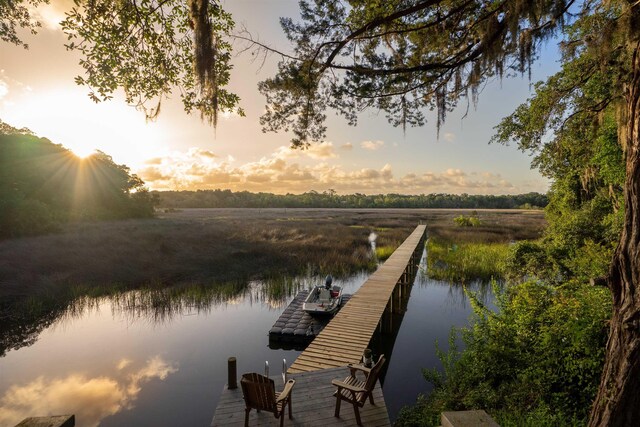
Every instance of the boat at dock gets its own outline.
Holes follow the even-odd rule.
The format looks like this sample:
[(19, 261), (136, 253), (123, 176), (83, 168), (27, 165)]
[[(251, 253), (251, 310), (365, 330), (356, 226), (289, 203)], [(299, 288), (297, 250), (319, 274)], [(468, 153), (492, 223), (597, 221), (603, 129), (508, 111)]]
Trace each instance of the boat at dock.
[(342, 302), (342, 288), (339, 286), (332, 286), (332, 278), (329, 274), (325, 281), (325, 285), (316, 286), (310, 290), (308, 295), (303, 302), (302, 310), (311, 315), (333, 315), (339, 310)]

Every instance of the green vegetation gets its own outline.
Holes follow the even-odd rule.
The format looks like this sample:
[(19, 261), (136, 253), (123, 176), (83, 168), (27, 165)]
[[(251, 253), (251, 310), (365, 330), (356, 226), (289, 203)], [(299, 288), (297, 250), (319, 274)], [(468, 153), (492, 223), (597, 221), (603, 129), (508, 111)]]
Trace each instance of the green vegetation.
[[(590, 405), (597, 388), (604, 358), (607, 322), (611, 314), (611, 297), (606, 288), (579, 286), (554, 287), (538, 282), (527, 282), (500, 290), (495, 289), (498, 309), (495, 313), (484, 307), (471, 295), (475, 316), (471, 326), (452, 334), (448, 352), (440, 352), (444, 373), (436, 369), (425, 370), (424, 377), (434, 385), (434, 391), (427, 397), (421, 397), (416, 405), (401, 410), (396, 426), (438, 426), (440, 412), (447, 410), (461, 410), (467, 408), (485, 408), (501, 426), (562, 426), (583, 425), (589, 413)], [(465, 347), (461, 352), (456, 343), (461, 337)]]
[(459, 226), (466, 227), (476, 227), (481, 225), (481, 222), (477, 215), (477, 211), (473, 211), (471, 215), (467, 216), (461, 215), (455, 218), (454, 219), (455, 224)]
[[(494, 141), (505, 143), (516, 140), (519, 148), (533, 155), (533, 165), (553, 181), (545, 214), (548, 224), (540, 239), (516, 242), (505, 255), (504, 270), (510, 283), (497, 296), (497, 312), (491, 312), (475, 303), (475, 316), (468, 328), (455, 332), (448, 351), (440, 353), (445, 372), (427, 371), (424, 377), (434, 385), (434, 393), (419, 399), (416, 405), (402, 412), (398, 425), (437, 425), (436, 415), (441, 411), (484, 408), (503, 426), (561, 426), (586, 425), (595, 399), (597, 413), (611, 398), (611, 387), (598, 388), (605, 361), (606, 343), (613, 309), (611, 292), (603, 286), (612, 260), (624, 225), (624, 206), (625, 164), (614, 107), (609, 103), (615, 77), (613, 69), (599, 66), (588, 49), (566, 57), (561, 72), (536, 85), (535, 96), (502, 121)], [(597, 22), (585, 20), (569, 27), (574, 38), (592, 34)], [(429, 251), (441, 258), (450, 255), (451, 249), (435, 247)], [(620, 355), (609, 359), (611, 363), (634, 364)], [(462, 339), (464, 350), (457, 349), (455, 336)], [(635, 408), (627, 408), (619, 414), (624, 418)], [(597, 425), (616, 425), (612, 420)], [(450, 257), (453, 264), (457, 257)]]
[(109, 156), (100, 152), (81, 160), (68, 150), (45, 139), (36, 137), (26, 129), (18, 130), (0, 121), (0, 238), (40, 234), (59, 229), (63, 223), (77, 220), (152, 217), (157, 199), (145, 189), (143, 182), (135, 175), (131, 175), (127, 166), (115, 164)]
[(392, 254), (395, 250), (395, 248), (394, 247), (384, 246), (381, 247), (377, 246), (375, 250), (376, 258), (381, 261), (388, 259)]
[(505, 260), (509, 253), (509, 245), (505, 243), (474, 243), (470, 242), (452, 243), (443, 242), (436, 239), (429, 239), (427, 243), (427, 262), (428, 276), (438, 280), (445, 280), (455, 284), (464, 283), (475, 280), (489, 281), (493, 279), (500, 280), (504, 278), (505, 270)]
[(301, 194), (288, 194), (282, 195), (267, 193), (253, 193), (246, 191), (234, 192), (230, 190), (218, 190), (176, 191), (153, 192), (159, 196), (160, 206), (168, 208), (318, 208), (453, 208), (476, 209), (516, 209), (525, 204), (544, 207), (548, 204), (547, 196), (539, 193), (530, 193), (518, 195), (470, 195), (440, 194), (416, 195), (384, 194), (370, 195), (360, 194), (338, 195), (332, 190), (321, 192), (311, 191)]

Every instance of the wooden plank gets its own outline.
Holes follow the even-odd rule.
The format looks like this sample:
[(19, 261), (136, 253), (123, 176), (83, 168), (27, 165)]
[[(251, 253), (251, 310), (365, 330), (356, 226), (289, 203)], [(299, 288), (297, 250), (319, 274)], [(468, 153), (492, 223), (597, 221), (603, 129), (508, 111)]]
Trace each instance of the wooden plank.
[[(334, 417), (335, 399), (333, 395), (335, 387), (331, 385), (331, 379), (344, 379), (348, 374), (348, 369), (344, 367), (335, 368), (292, 375), (289, 377), (297, 380), (292, 392), (292, 409), (293, 419), (288, 419), (288, 412), (284, 421), (284, 426), (312, 426), (316, 427), (339, 426), (356, 426), (355, 415), (352, 406), (343, 404), (339, 418)], [(225, 389), (219, 403), (212, 421), (211, 426), (244, 426), (244, 417), (245, 409), (241, 389), (229, 390)], [(368, 402), (360, 409), (363, 425), (386, 427), (390, 425), (383, 394), (379, 382), (374, 389), (373, 394), (375, 406)], [(249, 426), (278, 426), (280, 420), (276, 419), (273, 414), (263, 411), (259, 413), (252, 409), (249, 415)], [(277, 389), (282, 388), (282, 378), (274, 377)]]
[(414, 259), (417, 252), (423, 248), (416, 248), (424, 242), (425, 225), (419, 225), (376, 272), (372, 274), (369, 278), (342, 308), (291, 366), (288, 372), (310, 371), (315, 365), (319, 369), (334, 362), (344, 363), (345, 358), (354, 357), (356, 363), (378, 327), (381, 318), (390, 301), (396, 286), (403, 278), (408, 264)]

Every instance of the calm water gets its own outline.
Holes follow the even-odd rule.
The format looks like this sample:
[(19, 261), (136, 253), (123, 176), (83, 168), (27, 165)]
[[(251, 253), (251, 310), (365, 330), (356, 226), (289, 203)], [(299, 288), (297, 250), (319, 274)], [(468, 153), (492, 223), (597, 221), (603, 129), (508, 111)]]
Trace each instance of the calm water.
[[(12, 426), (27, 416), (75, 413), (78, 426), (208, 426), (226, 380), (226, 359), (231, 356), (237, 356), (239, 372), (262, 371), (266, 360), (270, 361), (271, 375), (280, 373), (282, 360), (293, 361), (300, 352), (269, 349), (267, 332), (293, 295), (272, 298), (263, 284), (253, 283), (244, 291), (225, 302), (218, 301), (197, 309), (187, 302), (158, 314), (157, 310), (124, 308), (121, 300), (102, 300), (56, 322), (41, 333), (34, 345), (9, 352), (0, 361), (0, 426)], [(422, 379), (421, 368), (440, 366), (435, 354), (434, 340), (438, 340), (445, 349), (451, 325), (465, 325), (471, 310), (461, 288), (429, 280), (418, 274), (403, 316), (394, 316), (394, 332), (378, 337), (377, 351), (389, 355), (391, 343), (393, 347), (383, 385), (390, 416), (394, 418), (402, 405), (412, 403), (419, 392), (429, 392), (429, 385)], [(345, 293), (353, 293), (368, 277), (363, 274), (338, 283), (345, 287)], [(297, 281), (293, 288), (310, 286), (312, 281)]]

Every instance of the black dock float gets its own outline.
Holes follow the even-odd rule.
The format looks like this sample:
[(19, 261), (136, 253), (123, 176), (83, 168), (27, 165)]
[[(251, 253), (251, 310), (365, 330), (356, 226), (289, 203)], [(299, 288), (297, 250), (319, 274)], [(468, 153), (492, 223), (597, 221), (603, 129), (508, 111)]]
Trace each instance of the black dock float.
[[(332, 315), (322, 316), (312, 316), (302, 310), (302, 305), (310, 290), (301, 290), (294, 298), (269, 331), (269, 347), (273, 349), (286, 349), (303, 350), (320, 332), (328, 323), (332, 319)], [(348, 294), (343, 294), (342, 299), (341, 306), (345, 304), (352, 296)]]

